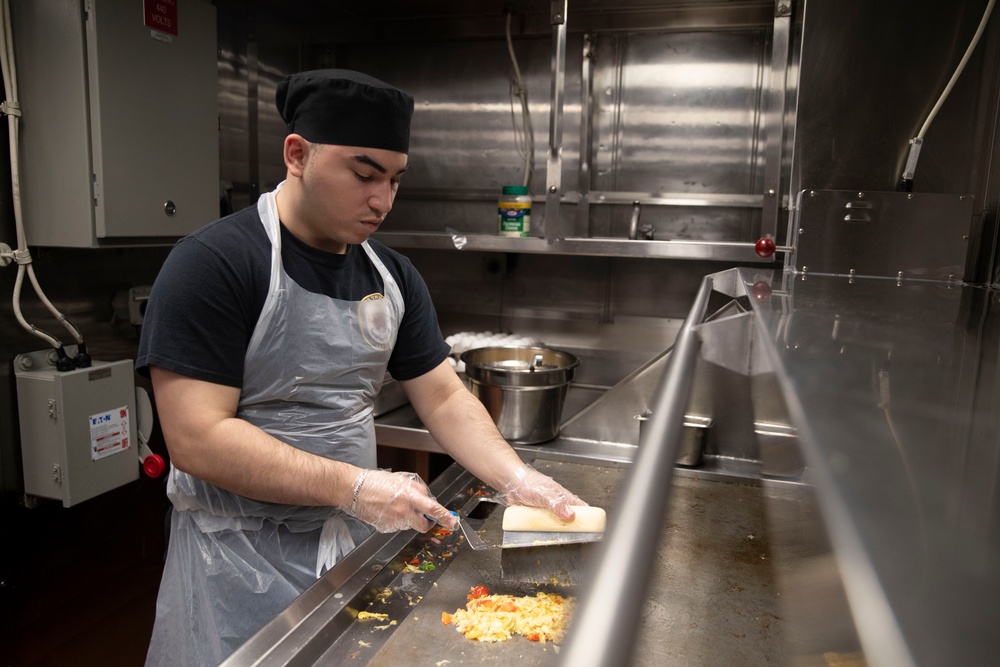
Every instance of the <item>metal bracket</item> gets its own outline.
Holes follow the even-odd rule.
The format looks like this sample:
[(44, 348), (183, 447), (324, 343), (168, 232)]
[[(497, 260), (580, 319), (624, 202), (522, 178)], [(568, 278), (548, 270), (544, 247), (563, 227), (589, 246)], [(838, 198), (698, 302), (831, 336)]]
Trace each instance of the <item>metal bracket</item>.
[(787, 77), (791, 58), (791, 20), (792, 0), (776, 0), (773, 26), (771, 68), (769, 76), (767, 108), (765, 119), (766, 144), (765, 149), (764, 181), (763, 185), (765, 194), (761, 220), (761, 237), (777, 238), (778, 223), (784, 199), (781, 171), (784, 151)]
[(552, 0), (550, 7), (551, 8), (550, 20), (552, 25), (560, 25), (565, 24), (566, 20), (567, 6), (566, 0)]
[(560, 227), (560, 199), (562, 195), (562, 166), (563, 112), (565, 92), (566, 46), (567, 37), (565, 24), (568, 0), (553, 0), (551, 4), (552, 11), (553, 39), (550, 119), (549, 128), (549, 147), (546, 168), (546, 188), (545, 215), (543, 223), (543, 235), (549, 239), (565, 237)]

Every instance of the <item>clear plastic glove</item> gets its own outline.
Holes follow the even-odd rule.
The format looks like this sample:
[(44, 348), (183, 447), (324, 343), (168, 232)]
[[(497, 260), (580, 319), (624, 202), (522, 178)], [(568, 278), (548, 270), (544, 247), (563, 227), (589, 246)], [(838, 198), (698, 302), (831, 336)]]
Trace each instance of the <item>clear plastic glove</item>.
[(458, 520), (432, 496), (427, 486), (418, 475), (408, 472), (390, 472), (379, 470), (362, 471), (355, 483), (354, 499), (349, 510), (357, 518), (370, 524), (379, 532), (384, 533), (413, 529), (423, 532), (429, 530), (436, 522), (448, 528), (454, 528)]
[(588, 504), (556, 482), (552, 478), (541, 473), (529, 465), (525, 464), (516, 470), (509, 480), (502, 485), (499, 498), (506, 506), (519, 505), (546, 508), (563, 520), (572, 520), (575, 514), (569, 506)]

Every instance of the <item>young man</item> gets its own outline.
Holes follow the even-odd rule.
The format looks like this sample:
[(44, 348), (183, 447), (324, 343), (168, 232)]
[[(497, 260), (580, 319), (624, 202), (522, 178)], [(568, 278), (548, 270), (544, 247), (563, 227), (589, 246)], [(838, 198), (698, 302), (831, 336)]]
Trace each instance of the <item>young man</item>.
[(250, 208), (214, 222), (177, 243), (154, 283), (143, 325), (137, 368), (151, 377), (160, 421), (171, 460), (167, 492), (173, 504), (170, 540), (147, 665), (216, 665), (277, 614), (333, 564), (373, 531), (428, 530), (436, 521), (453, 528), (454, 520), (415, 474), (377, 471), (372, 405), (387, 369), (400, 383), (420, 418), (444, 451), (515, 504), (546, 507), (565, 520), (573, 517), (570, 505), (585, 504), (554, 481), (523, 463), (497, 430), (487, 412), (452, 370), (426, 286), (407, 259), (368, 237), (385, 221), (407, 166), (413, 97), (371, 77), (342, 69), (295, 74), (278, 85), (276, 105), (289, 130), (284, 143), (285, 181)]

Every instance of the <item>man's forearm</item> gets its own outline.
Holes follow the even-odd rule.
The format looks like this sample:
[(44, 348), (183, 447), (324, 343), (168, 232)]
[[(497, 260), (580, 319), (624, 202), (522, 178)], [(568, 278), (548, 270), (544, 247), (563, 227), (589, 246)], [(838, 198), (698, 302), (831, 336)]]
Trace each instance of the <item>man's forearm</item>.
[[(352, 488), (359, 472), (355, 466), (329, 459), (289, 446), (242, 419), (232, 417), (219, 422), (208, 431), (201, 443), (168, 443), (174, 465), (185, 472), (225, 489), (257, 500), (295, 505), (350, 506)], [(185, 452), (182, 456), (174, 456), (175, 449)]]
[(432, 436), (445, 452), (480, 479), (497, 489), (512, 478), (514, 471), (523, 465), (519, 456), (503, 438), (482, 403), (463, 387), (459, 391), (455, 391), (432, 412), (422, 417), (424, 424)]

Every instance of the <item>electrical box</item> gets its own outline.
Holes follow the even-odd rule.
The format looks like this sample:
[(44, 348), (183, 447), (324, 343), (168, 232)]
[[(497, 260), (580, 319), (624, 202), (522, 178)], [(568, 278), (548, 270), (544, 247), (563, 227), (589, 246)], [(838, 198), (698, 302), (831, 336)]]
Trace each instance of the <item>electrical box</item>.
[(215, 6), (208, 0), (10, 0), (19, 103), (22, 114), (20, 122), (20, 179), (27, 239), (30, 246), (111, 247), (167, 244), (220, 216), (217, 41)]
[(62, 372), (56, 370), (54, 349), (18, 355), (14, 360), (25, 490), (27, 495), (59, 500), (67, 508), (138, 479), (139, 469), (133, 360), (123, 360), (111, 362), (93, 361), (91, 367)]

